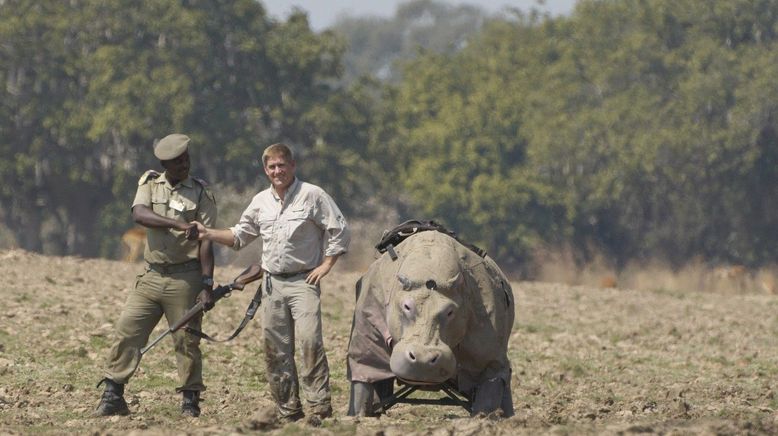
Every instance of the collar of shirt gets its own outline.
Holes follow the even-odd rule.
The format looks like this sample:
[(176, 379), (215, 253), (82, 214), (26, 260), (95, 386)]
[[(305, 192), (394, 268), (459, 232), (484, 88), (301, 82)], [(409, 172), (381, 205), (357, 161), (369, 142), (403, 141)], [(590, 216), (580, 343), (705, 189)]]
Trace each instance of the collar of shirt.
[(297, 177), (295, 177), (292, 183), (287, 190), (284, 199), (281, 199), (277, 193), (274, 186), (271, 183), (270, 191), (273, 197), (277, 202), (281, 202), (285, 205), (289, 204), (294, 196), (299, 190), (301, 183)]
[(166, 173), (164, 171), (160, 176), (155, 179), (154, 178), (154, 182), (158, 184), (165, 184), (169, 190), (174, 190), (180, 186), (184, 186), (188, 188), (193, 188), (193, 181), (191, 176), (187, 176), (187, 178), (181, 181), (173, 187), (170, 183), (166, 177)]

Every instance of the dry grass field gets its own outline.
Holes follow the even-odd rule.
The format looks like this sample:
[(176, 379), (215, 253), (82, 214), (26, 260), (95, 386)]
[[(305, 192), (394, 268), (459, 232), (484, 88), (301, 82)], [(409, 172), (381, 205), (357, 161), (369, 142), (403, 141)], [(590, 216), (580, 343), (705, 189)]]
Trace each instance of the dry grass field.
[[(67, 257), (46, 257), (18, 250), (0, 251), (0, 272), (7, 282), (0, 293), (0, 434), (245, 434), (264, 430), (273, 434), (428, 435), (580, 434), (778, 434), (778, 296), (754, 287), (745, 290), (737, 286), (674, 288), (646, 276), (639, 290), (614, 282), (615, 287), (581, 286), (534, 282), (513, 282), (517, 305), (517, 319), (510, 342), (516, 415), (509, 419), (469, 418), (464, 410), (451, 407), (397, 405), (385, 417), (357, 420), (345, 416), (349, 390), (345, 374), (345, 357), (354, 299), (353, 284), (360, 274), (346, 271), (347, 261), (326, 278), (323, 287), (324, 332), (331, 369), (335, 415), (316, 428), (300, 423), (261, 429), (262, 411), (271, 404), (266, 386), (257, 317), (236, 341), (226, 344), (204, 344), (206, 391), (201, 419), (180, 418), (172, 343), (167, 339), (145, 356), (137, 375), (126, 388), (132, 414), (127, 417), (91, 418), (102, 390), (94, 387), (102, 375), (102, 364), (113, 339), (113, 324), (142, 264)], [(204, 331), (226, 335), (240, 322), (255, 286), (224, 301), (205, 316)], [(227, 283), (240, 271), (236, 268), (219, 268), (216, 282)]]

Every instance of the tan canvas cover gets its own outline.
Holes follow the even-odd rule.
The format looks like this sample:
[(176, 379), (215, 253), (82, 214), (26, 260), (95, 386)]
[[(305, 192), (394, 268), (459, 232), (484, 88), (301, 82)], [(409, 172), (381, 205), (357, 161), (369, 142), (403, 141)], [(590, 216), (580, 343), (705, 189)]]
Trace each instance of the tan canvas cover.
[[(466, 340), (453, 350), (458, 360), (460, 385), (468, 385), (476, 379), (499, 377), (509, 382), (510, 368), (506, 354), (507, 342), (513, 323), (514, 312), (513, 294), (507, 279), (489, 256), (482, 257), (458, 243), (452, 238), (434, 230), (411, 236), (395, 248), (398, 258), (393, 260), (387, 252), (374, 262), (357, 284), (357, 298), (347, 359), (349, 380), (370, 383), (394, 377), (389, 365), (391, 349), (387, 342), (390, 336), (386, 313), (392, 292), (399, 292), (399, 283), (396, 276), (407, 254), (414, 249), (414, 244), (429, 243), (431, 239), (440, 243), (454, 244), (465, 278), (462, 292), (469, 292), (480, 295), (479, 303), (472, 309), (474, 313), (473, 322), (469, 325)], [(477, 344), (481, 350), (493, 350), (482, 355), (467, 348), (474, 348)], [(428, 267), (424, 265), (413, 265), (413, 269)], [(483, 347), (485, 342), (490, 342), (492, 346)]]

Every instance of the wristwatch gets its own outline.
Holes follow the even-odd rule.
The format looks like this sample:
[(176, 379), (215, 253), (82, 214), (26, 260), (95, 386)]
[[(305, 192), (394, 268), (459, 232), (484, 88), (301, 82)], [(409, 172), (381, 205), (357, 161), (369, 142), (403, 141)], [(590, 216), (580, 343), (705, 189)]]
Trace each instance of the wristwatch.
[(203, 276), (202, 279), (202, 284), (207, 287), (213, 287), (214, 283), (213, 278), (209, 276)]

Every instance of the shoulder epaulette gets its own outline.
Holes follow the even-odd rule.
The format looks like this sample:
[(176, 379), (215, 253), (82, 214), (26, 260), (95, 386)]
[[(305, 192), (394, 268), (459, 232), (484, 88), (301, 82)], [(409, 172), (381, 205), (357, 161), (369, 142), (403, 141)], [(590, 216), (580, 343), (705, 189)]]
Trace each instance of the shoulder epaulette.
[(153, 180), (160, 176), (160, 175), (161, 174), (156, 171), (152, 170), (148, 170), (141, 176), (138, 182), (138, 185), (142, 185), (149, 181), (149, 180)]
[(192, 177), (193, 180), (198, 183), (202, 186), (204, 187), (208, 187), (209, 185), (209, 183), (202, 179), (197, 177)]
[(204, 192), (211, 201), (215, 202), (215, 198), (213, 194), (210, 190), (209, 188), (209, 184), (204, 180), (203, 179), (192, 176), (191, 175), (192, 180), (196, 183), (200, 185), (202, 189), (201, 192), (201, 196), (203, 192)]

